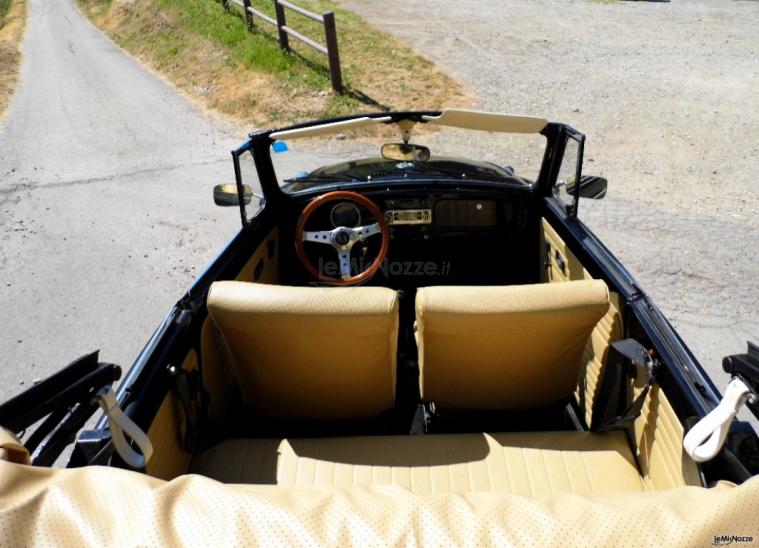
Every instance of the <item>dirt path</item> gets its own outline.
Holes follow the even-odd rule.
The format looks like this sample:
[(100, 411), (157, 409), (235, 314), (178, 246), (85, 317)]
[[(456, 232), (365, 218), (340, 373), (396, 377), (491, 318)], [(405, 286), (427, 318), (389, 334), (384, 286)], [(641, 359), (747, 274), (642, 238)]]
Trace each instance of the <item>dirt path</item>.
[[(414, 2), (351, 0), (349, 5), (379, 27), (407, 40), (479, 94), (479, 107), (488, 110), (535, 114), (572, 124), (588, 136), (585, 172), (606, 175), (610, 182), (609, 198), (598, 203), (581, 203), (581, 217), (594, 229), (654, 298), (721, 389), (728, 380), (721, 370), (721, 359), (725, 354), (745, 351), (745, 340), (759, 341), (759, 214), (759, 145), (754, 132), (759, 123), (759, 3), (728, 0), (674, 1), (670, 3), (563, 1), (418, 0)], [(477, 155), (477, 144), (462, 140), (460, 150)]]

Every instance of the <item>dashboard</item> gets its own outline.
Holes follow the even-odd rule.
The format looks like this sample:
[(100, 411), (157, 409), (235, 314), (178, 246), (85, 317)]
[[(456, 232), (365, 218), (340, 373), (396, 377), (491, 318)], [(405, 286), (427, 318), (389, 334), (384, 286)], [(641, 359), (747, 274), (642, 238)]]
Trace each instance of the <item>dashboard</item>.
[[(382, 200), (379, 204), (392, 233), (399, 231), (406, 233), (432, 234), (442, 230), (499, 229), (521, 230), (527, 223), (527, 205), (520, 200), (464, 199), (454, 196), (431, 196), (408, 198), (395, 198)], [(349, 201), (340, 201), (325, 207), (319, 215), (315, 215), (315, 224), (319, 224), (322, 229), (333, 228), (340, 226), (355, 227), (375, 222), (370, 212), (359, 204)]]
[[(428, 193), (392, 197), (371, 196), (388, 222), (390, 238), (387, 260), (391, 268), (385, 271), (385, 278), (375, 281), (394, 287), (402, 287), (438, 284), (526, 283), (534, 279), (539, 261), (536, 237), (538, 230), (539, 216), (535, 214), (528, 196), (478, 197), (452, 192)], [(314, 212), (309, 222), (308, 230), (330, 230), (339, 226), (356, 227), (371, 224), (376, 221), (370, 211), (360, 204), (347, 200), (325, 205)], [(427, 276), (414, 276), (414, 270), (406, 265), (428, 265), (426, 272), (436, 272), (434, 282)], [(323, 253), (325, 260), (329, 260), (335, 251), (325, 246), (311, 246), (313, 254)], [(367, 240), (369, 249), (367, 256), (371, 256), (380, 238), (374, 237)], [(320, 258), (312, 256), (315, 265)]]

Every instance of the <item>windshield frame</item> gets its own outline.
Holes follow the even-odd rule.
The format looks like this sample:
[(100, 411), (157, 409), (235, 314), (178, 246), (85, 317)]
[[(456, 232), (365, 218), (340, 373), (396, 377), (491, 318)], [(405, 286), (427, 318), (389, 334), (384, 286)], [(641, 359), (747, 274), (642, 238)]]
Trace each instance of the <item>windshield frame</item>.
[[(461, 187), (461, 182), (451, 178), (431, 177), (428, 181), (420, 178), (373, 181), (342, 181), (330, 182), (294, 192), (286, 192), (280, 184), (272, 160), (272, 144), (278, 140), (276, 134), (297, 129), (313, 128), (313, 132), (321, 130), (317, 127), (331, 124), (346, 123), (366, 118), (381, 119), (377, 123), (396, 124), (404, 120), (410, 120), (419, 123), (428, 123), (423, 117), (441, 117), (444, 111), (404, 111), (402, 112), (382, 112), (352, 115), (320, 120), (315, 120), (282, 128), (275, 128), (252, 133), (249, 139), (232, 152), (236, 183), (239, 196), (244, 197), (244, 190), (240, 164), (240, 157), (248, 151), (252, 154), (260, 185), (266, 201), (271, 202), (287, 201), (312, 194), (317, 195), (337, 188), (370, 186), (375, 188), (438, 183), (455, 184)], [(487, 186), (533, 192), (545, 197), (550, 197), (557, 178), (565, 146), (570, 136), (585, 138), (580, 132), (565, 124), (552, 122), (547, 122), (543, 128), (538, 132), (546, 138), (546, 144), (538, 176), (531, 188), (506, 184), (501, 181), (468, 179), (467, 185)], [(240, 212), (243, 226), (249, 225), (244, 202), (240, 199)]]

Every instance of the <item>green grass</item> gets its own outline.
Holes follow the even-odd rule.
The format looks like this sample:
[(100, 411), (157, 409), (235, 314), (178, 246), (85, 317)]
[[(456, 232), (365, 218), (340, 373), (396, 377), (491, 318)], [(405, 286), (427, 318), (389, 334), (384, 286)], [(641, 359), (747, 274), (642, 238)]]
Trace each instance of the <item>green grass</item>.
[(0, 0), (0, 27), (3, 25), (4, 19), (8, 12), (11, 6), (12, 0)]
[[(156, 6), (174, 15), (180, 27), (188, 33), (202, 36), (222, 46), (227, 54), (225, 61), (229, 66), (241, 67), (265, 72), (286, 81), (305, 85), (315, 89), (324, 89), (329, 83), (329, 79), (324, 70), (315, 69), (306, 65), (293, 56), (284, 54), (275, 40), (261, 32), (250, 33), (241, 11), (233, 5), (229, 12), (225, 12), (220, 3), (212, 0), (153, 0)], [(168, 32), (162, 32), (153, 37), (156, 43), (158, 59), (165, 61), (183, 53), (188, 46), (184, 36)], [(147, 38), (143, 32), (136, 32), (127, 37), (126, 44), (133, 42), (142, 42)]]
[[(256, 31), (250, 32), (241, 8), (231, 3), (228, 12), (219, 0), (137, 0), (122, 3), (117, 0), (79, 0), (84, 12), (126, 49), (168, 77), (179, 87), (192, 94), (199, 94), (209, 106), (239, 119), (261, 123), (281, 123), (381, 108), (436, 108), (461, 95), (458, 85), (406, 45), (369, 25), (358, 16), (326, 0), (296, 0), (298, 5), (317, 13), (334, 10), (344, 84), (348, 89), (346, 96), (332, 93), (327, 57), (290, 37), (290, 45), (295, 54), (284, 53), (279, 46), (276, 27), (255, 17)], [(287, 25), (324, 45), (324, 26), (287, 9)], [(256, 9), (274, 17), (273, 3), (269, 0), (251, 0)]]

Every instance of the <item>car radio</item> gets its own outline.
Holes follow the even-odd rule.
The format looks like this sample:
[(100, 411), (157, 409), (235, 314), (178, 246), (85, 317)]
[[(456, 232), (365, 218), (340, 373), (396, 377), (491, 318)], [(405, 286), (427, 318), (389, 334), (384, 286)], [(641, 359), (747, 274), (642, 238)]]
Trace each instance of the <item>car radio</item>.
[(431, 209), (406, 209), (402, 210), (387, 210), (385, 213), (385, 217), (389, 225), (408, 225), (431, 224), (432, 220), (432, 213)]

